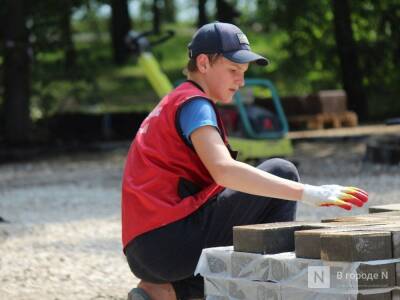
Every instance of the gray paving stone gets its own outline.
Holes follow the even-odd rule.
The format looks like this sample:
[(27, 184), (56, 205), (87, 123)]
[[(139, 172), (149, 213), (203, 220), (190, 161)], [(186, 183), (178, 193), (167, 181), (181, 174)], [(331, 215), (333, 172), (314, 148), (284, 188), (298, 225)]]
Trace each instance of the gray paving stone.
[(295, 232), (295, 249), (296, 257), (301, 258), (316, 259), (320, 259), (321, 245), (321, 235), (328, 232), (337, 231), (338, 229), (335, 228), (331, 229), (326, 229), (304, 230)]
[(340, 217), (327, 219), (324, 219), (320, 222), (324, 223), (339, 222), (375, 222), (379, 221), (381, 222), (385, 222), (388, 224), (392, 223), (397, 221), (398, 223), (400, 220), (400, 211), (390, 211), (388, 212), (379, 212), (371, 214), (367, 214), (351, 216)]
[(393, 258), (400, 258), (400, 229), (394, 229), (396, 230), (391, 230), (392, 236), (392, 244)]
[(211, 255), (207, 255), (207, 262), (211, 273), (220, 273), (227, 272), (228, 268), (228, 267), (225, 262), (221, 259), (217, 257)]
[(347, 273), (348, 269), (343, 267), (343, 265), (334, 265), (330, 266), (330, 287), (340, 289), (348, 288), (350, 282), (354, 282), (354, 288), (360, 291), (364, 291), (368, 289), (391, 288), (395, 287), (395, 264), (375, 265), (369, 265), (365, 263), (361, 263), (359, 267), (354, 271), (357, 273)]
[(350, 222), (345, 224), (339, 222), (337, 227), (321, 229), (298, 231), (295, 232), (295, 251), (297, 257), (314, 259), (318, 259), (322, 256), (320, 256), (321, 243), (320, 239), (322, 234), (328, 232), (360, 231), (380, 231), (391, 232), (392, 246), (392, 252), (393, 258), (400, 258), (400, 227), (394, 227), (391, 225), (386, 225), (371, 223), (364, 224), (360, 223), (359, 225), (352, 226)]
[(400, 290), (393, 290), (392, 293), (392, 298), (390, 299), (395, 300), (400, 300)]
[(372, 226), (368, 228), (365, 229), (368, 230), (382, 230), (386, 231), (391, 232), (392, 246), (392, 252), (393, 258), (400, 258), (400, 226), (398, 225), (395, 226), (391, 225), (375, 225), (377, 226)]
[[(249, 275), (254, 270), (249, 268), (249, 265), (256, 259), (247, 253), (241, 252), (235, 252), (235, 250), (232, 254), (231, 264), (232, 266), (232, 277), (236, 278), (239, 277), (245, 277)], [(269, 270), (266, 266), (266, 271), (268, 274)], [(263, 269), (261, 265), (260, 269)]]
[(400, 211), (400, 204), (398, 203), (394, 203), (396, 204), (378, 205), (369, 207), (369, 213), (374, 213), (387, 212), (396, 211)]
[(321, 259), (328, 261), (345, 261), (349, 262), (360, 261), (366, 261), (392, 258), (392, 241), (390, 232), (378, 231), (351, 231), (349, 232), (328, 232), (321, 235)]
[(319, 223), (295, 222), (279, 222), (277, 223), (272, 223), (251, 225), (237, 226), (233, 228), (233, 238), (234, 250), (240, 252), (245, 252), (267, 254), (271, 254), (292, 251), (294, 251), (294, 232), (298, 230), (302, 230), (324, 228), (329, 228), (334, 225)]
[(359, 276), (358, 283), (358, 289), (362, 290), (374, 288), (393, 288), (396, 284), (396, 267), (394, 263), (390, 264), (380, 265), (373, 265), (361, 264), (357, 270), (358, 276)]
[[(353, 299), (362, 300), (391, 300), (391, 293), (389, 292), (382, 293), (382, 292), (375, 294), (363, 295), (362, 292), (358, 293), (357, 295), (341, 294), (338, 292), (326, 290), (327, 291), (321, 292), (316, 291), (313, 289), (301, 289), (289, 287), (282, 290), (282, 300), (310, 299), (315, 300), (350, 300), (348, 299), (355, 300)], [(264, 299), (271, 299), (269, 298), (261, 298)]]
[[(396, 263), (396, 283), (397, 287), (400, 287), (400, 263)], [(400, 300), (400, 290), (393, 290), (392, 293), (392, 300)]]
[[(375, 294), (364, 295), (360, 294), (357, 295), (357, 300), (391, 300), (391, 293), (389, 292), (385, 293)], [(345, 299), (344, 297), (343, 299)]]
[(360, 222), (336, 222), (328, 224), (333, 224), (333, 228), (326, 228), (309, 230), (295, 231), (295, 248), (296, 256), (301, 258), (318, 259), (320, 258), (320, 253), (321, 247), (320, 238), (321, 234), (328, 232), (350, 231), (355, 230), (364, 230), (370, 228), (377, 228), (374, 226), (382, 225), (382, 223)]
[(311, 230), (299, 231), (295, 232), (295, 249), (296, 257), (303, 258), (316, 259), (320, 259), (321, 244), (321, 240), (320, 238), (321, 234), (328, 232), (318, 229), (315, 230)]

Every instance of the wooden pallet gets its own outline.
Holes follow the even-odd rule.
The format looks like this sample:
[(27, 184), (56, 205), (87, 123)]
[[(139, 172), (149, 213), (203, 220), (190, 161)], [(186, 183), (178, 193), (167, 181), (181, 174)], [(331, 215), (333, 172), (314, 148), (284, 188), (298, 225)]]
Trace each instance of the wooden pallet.
[(358, 119), (357, 114), (351, 111), (346, 111), (339, 113), (320, 113), (313, 115), (303, 115), (293, 116), (288, 118), (289, 122), (297, 125), (305, 123), (308, 129), (322, 129), (330, 127), (335, 128), (339, 128), (347, 126), (350, 127), (354, 127), (358, 125)]
[(396, 134), (400, 133), (400, 125), (393, 125), (389, 126), (380, 124), (382, 125), (365, 125), (354, 127), (349, 127), (335, 128), (315, 130), (289, 131), (288, 136), (291, 140), (331, 138), (348, 138), (359, 137), (376, 136), (380, 136), (390, 134)]

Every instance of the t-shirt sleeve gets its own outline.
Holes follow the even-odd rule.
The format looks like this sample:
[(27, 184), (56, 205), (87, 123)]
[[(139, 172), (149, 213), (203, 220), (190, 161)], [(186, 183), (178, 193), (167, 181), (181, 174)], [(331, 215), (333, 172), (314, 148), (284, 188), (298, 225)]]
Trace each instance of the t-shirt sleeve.
[(207, 99), (199, 98), (183, 104), (179, 117), (179, 123), (184, 137), (191, 145), (190, 135), (197, 129), (203, 126), (213, 126), (218, 129), (216, 114), (213, 105)]

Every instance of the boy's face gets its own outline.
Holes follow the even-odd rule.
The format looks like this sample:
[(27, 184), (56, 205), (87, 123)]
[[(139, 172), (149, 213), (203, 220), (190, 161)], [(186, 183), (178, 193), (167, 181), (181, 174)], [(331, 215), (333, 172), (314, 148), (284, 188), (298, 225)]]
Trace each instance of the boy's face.
[(211, 65), (208, 61), (208, 66), (204, 72), (204, 79), (207, 85), (206, 94), (215, 101), (223, 103), (230, 103), (232, 100), (234, 95), (238, 89), (244, 86), (244, 74), (247, 70), (249, 65), (248, 63), (242, 64), (235, 63), (221, 56)]

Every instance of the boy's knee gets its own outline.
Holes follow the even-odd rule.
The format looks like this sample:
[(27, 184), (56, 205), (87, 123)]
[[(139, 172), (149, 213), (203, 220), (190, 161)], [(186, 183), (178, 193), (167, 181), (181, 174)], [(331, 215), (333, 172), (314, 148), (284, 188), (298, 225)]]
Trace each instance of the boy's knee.
[(297, 167), (291, 162), (287, 160), (279, 158), (273, 158), (267, 160), (260, 164), (257, 168), (261, 169), (267, 172), (283, 178), (295, 181), (300, 181), (300, 178)]

